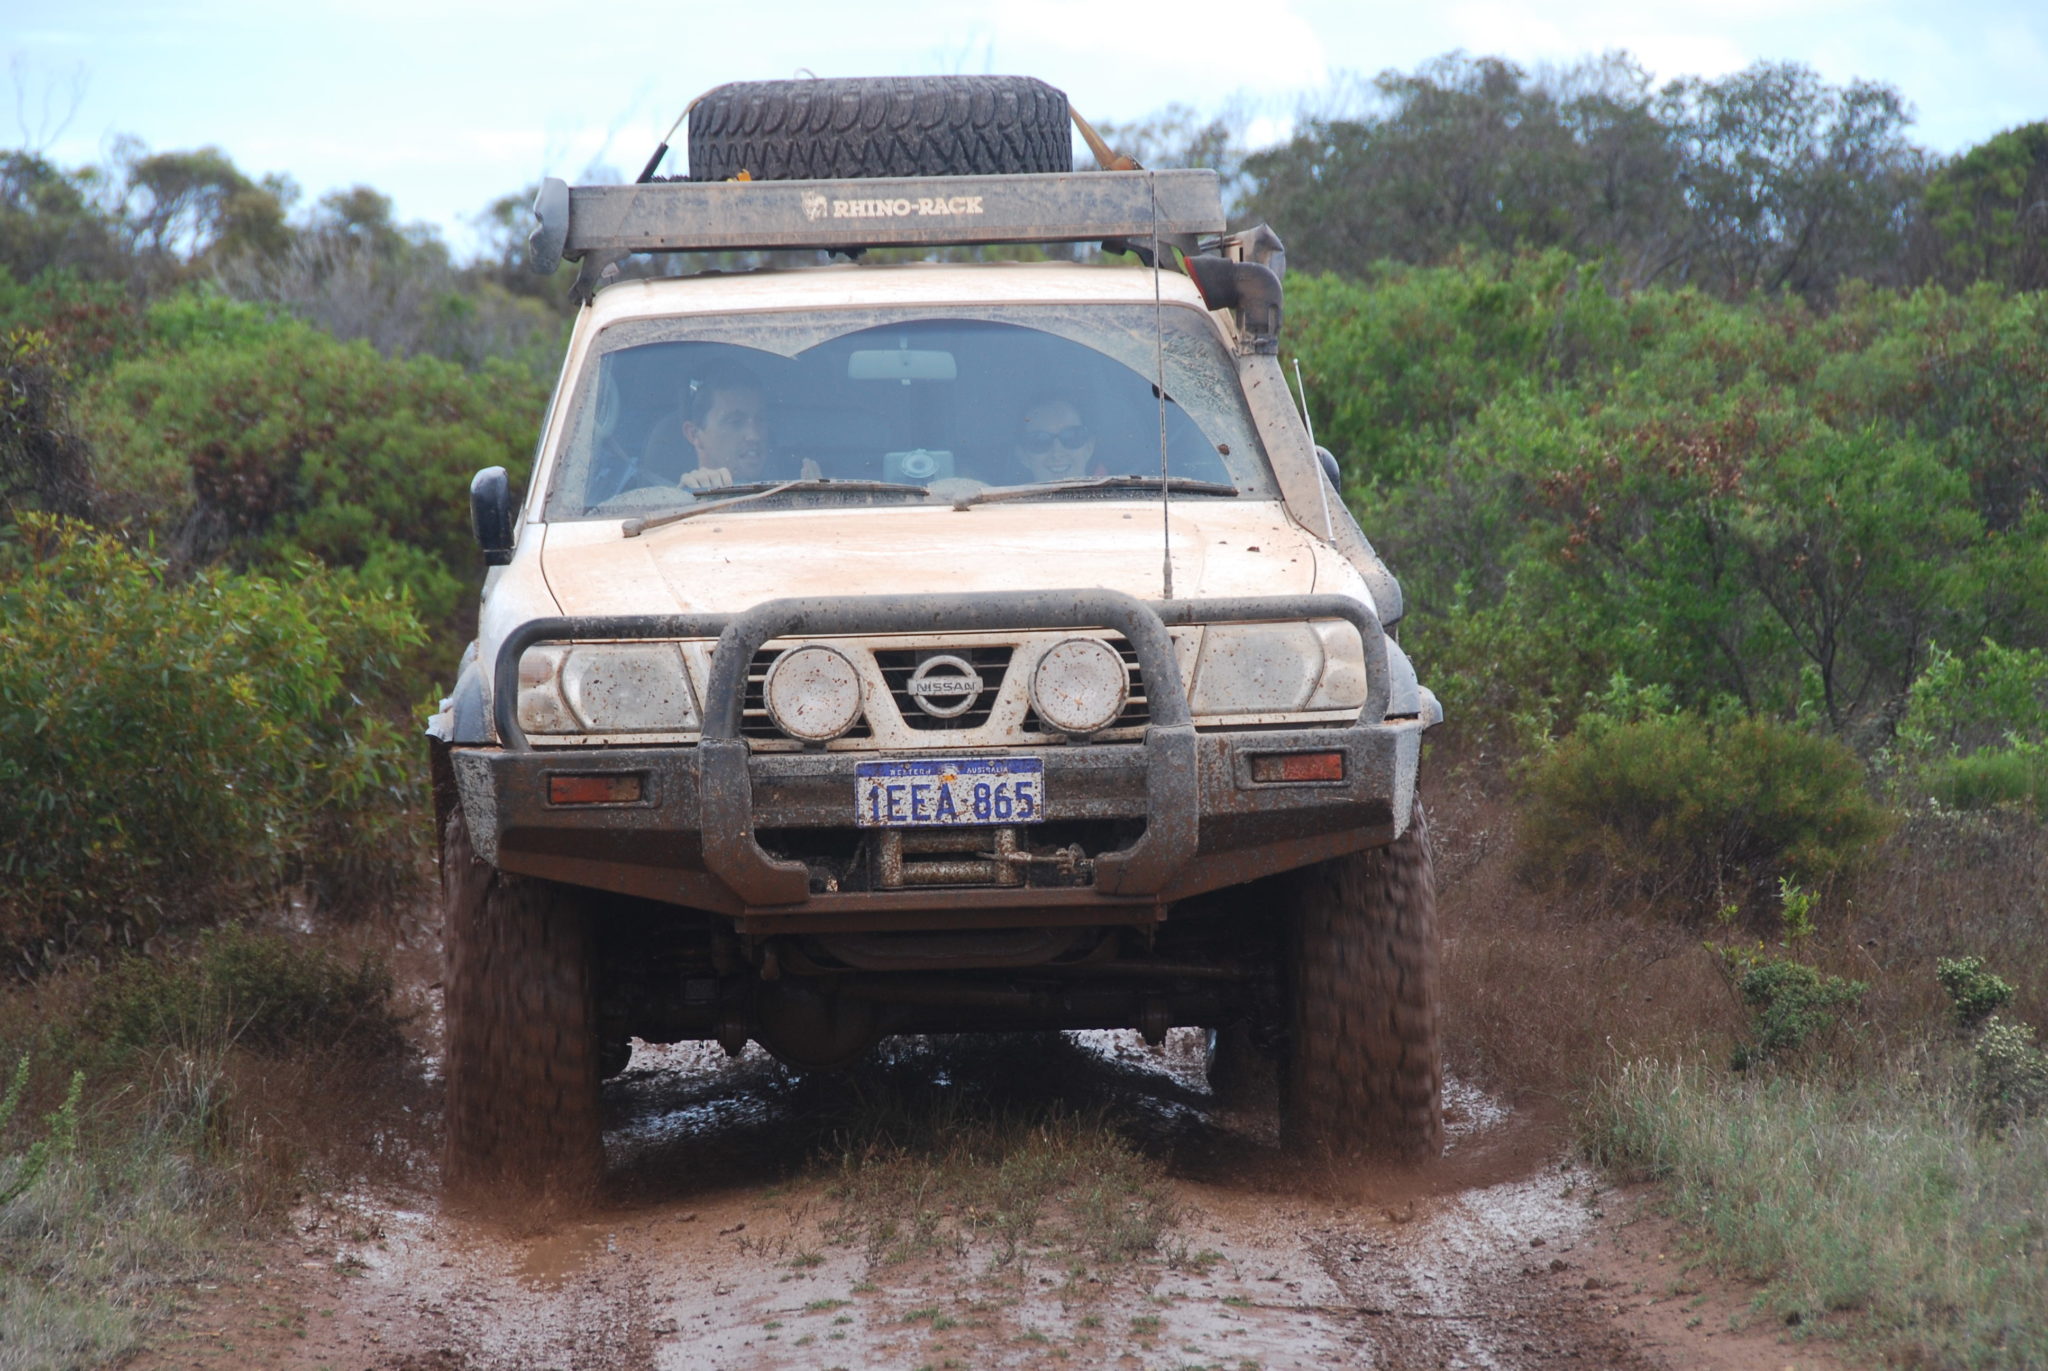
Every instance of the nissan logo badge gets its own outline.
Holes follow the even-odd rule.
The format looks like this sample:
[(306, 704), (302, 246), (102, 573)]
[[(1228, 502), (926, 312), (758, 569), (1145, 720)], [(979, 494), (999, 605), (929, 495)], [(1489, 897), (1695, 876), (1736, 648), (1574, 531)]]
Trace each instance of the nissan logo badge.
[(907, 691), (918, 706), (928, 714), (938, 718), (952, 718), (968, 712), (983, 691), (983, 679), (970, 663), (957, 655), (943, 654), (928, 658), (919, 665), (908, 680)]

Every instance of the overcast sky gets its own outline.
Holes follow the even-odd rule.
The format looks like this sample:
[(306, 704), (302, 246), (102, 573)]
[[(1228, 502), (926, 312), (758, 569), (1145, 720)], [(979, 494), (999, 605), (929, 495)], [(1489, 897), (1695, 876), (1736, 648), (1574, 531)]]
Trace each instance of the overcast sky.
[(33, 146), (66, 167), (102, 160), (114, 135), (133, 134), (158, 151), (217, 144), (247, 173), (287, 172), (312, 197), (361, 182), (393, 196), (401, 220), (426, 220), (464, 244), (467, 220), (492, 199), (547, 174), (575, 178), (595, 165), (632, 175), (682, 106), (707, 87), (732, 79), (986, 71), (1037, 75), (1065, 89), (1076, 107), (1096, 122), (1135, 119), (1176, 101), (1211, 110), (1232, 99), (1260, 116), (1255, 132), (1278, 136), (1298, 103), (1343, 74), (1409, 68), (1454, 48), (1536, 66), (1626, 48), (1660, 78), (1728, 73), (1761, 58), (1804, 61), (1836, 84), (1860, 77), (1893, 83), (1917, 109), (1916, 139), (1940, 151), (1962, 150), (2007, 127), (2048, 117), (2048, 0), (1441, 0), (1435, 5), (1324, 0), (1182, 0), (1167, 9), (1084, 0), (949, 1), (621, 0), (581, 7), (524, 0), (438, 3), (434, 0), (185, 0), (0, 0), (0, 52), (9, 57), (14, 121), (0, 145)]

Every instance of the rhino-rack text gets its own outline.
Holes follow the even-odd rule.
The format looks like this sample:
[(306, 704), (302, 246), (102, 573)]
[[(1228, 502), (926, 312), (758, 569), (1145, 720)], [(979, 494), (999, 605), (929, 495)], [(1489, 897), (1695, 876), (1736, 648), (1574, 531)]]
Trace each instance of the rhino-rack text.
[(892, 218), (938, 216), (978, 216), (984, 213), (982, 195), (969, 195), (905, 198), (863, 199), (829, 199), (823, 195), (807, 194), (802, 198), (807, 219), (840, 218)]

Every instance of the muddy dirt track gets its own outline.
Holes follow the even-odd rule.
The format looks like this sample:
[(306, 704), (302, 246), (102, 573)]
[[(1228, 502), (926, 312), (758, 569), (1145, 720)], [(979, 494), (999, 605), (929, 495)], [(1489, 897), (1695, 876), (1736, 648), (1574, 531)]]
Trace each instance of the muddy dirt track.
[[(1421, 1172), (1336, 1174), (1297, 1167), (1279, 1153), (1271, 1119), (1220, 1112), (1202, 1082), (1199, 1035), (1178, 1030), (1157, 1050), (1124, 1033), (898, 1043), (853, 1076), (795, 1078), (754, 1049), (732, 1062), (712, 1045), (639, 1049), (630, 1069), (606, 1088), (610, 1186), (594, 1210), (524, 1229), (440, 1213), (428, 1184), (393, 1184), (308, 1204), (260, 1266), (195, 1292), (182, 1317), (137, 1364), (146, 1368), (268, 1366), (360, 1371), (619, 1371), (786, 1367), (1489, 1368), (1838, 1367), (1819, 1345), (1752, 1321), (1743, 1292), (1687, 1269), (1668, 1229), (1573, 1161), (1548, 1121), (1453, 1083), (1447, 1157)], [(932, 1094), (972, 1090), (976, 1108), (1107, 1116), (1161, 1175), (1180, 1218), (1149, 1256), (1086, 1263), (1028, 1250), (1005, 1262), (981, 1241), (949, 1254), (891, 1261), (845, 1235), (845, 1204), (817, 1156), (877, 1092), (910, 1082)]]

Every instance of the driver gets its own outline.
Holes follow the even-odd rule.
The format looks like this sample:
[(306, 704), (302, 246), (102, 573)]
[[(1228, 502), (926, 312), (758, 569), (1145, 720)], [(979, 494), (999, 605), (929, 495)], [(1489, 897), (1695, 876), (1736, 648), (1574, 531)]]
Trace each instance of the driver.
[(765, 468), (768, 452), (763, 391), (757, 379), (735, 364), (728, 363), (707, 368), (692, 387), (681, 432), (696, 453), (697, 467), (682, 474), (680, 484), (693, 490), (757, 481)]
[[(769, 455), (764, 392), (758, 378), (737, 363), (720, 361), (708, 365), (693, 382), (682, 414), (681, 435), (689, 444), (691, 465), (679, 478), (680, 485), (689, 490), (706, 490), (729, 485), (754, 483), (765, 478)], [(805, 459), (798, 474), (800, 479), (817, 479), (821, 473), (815, 461)], [(665, 438), (659, 429), (650, 439), (650, 447)]]
[(1033, 484), (1091, 477), (1107, 474), (1102, 465), (1094, 460), (1095, 438), (1076, 406), (1061, 397), (1049, 396), (1032, 401), (1021, 413), (1019, 429), (1013, 441), (1013, 454)]

